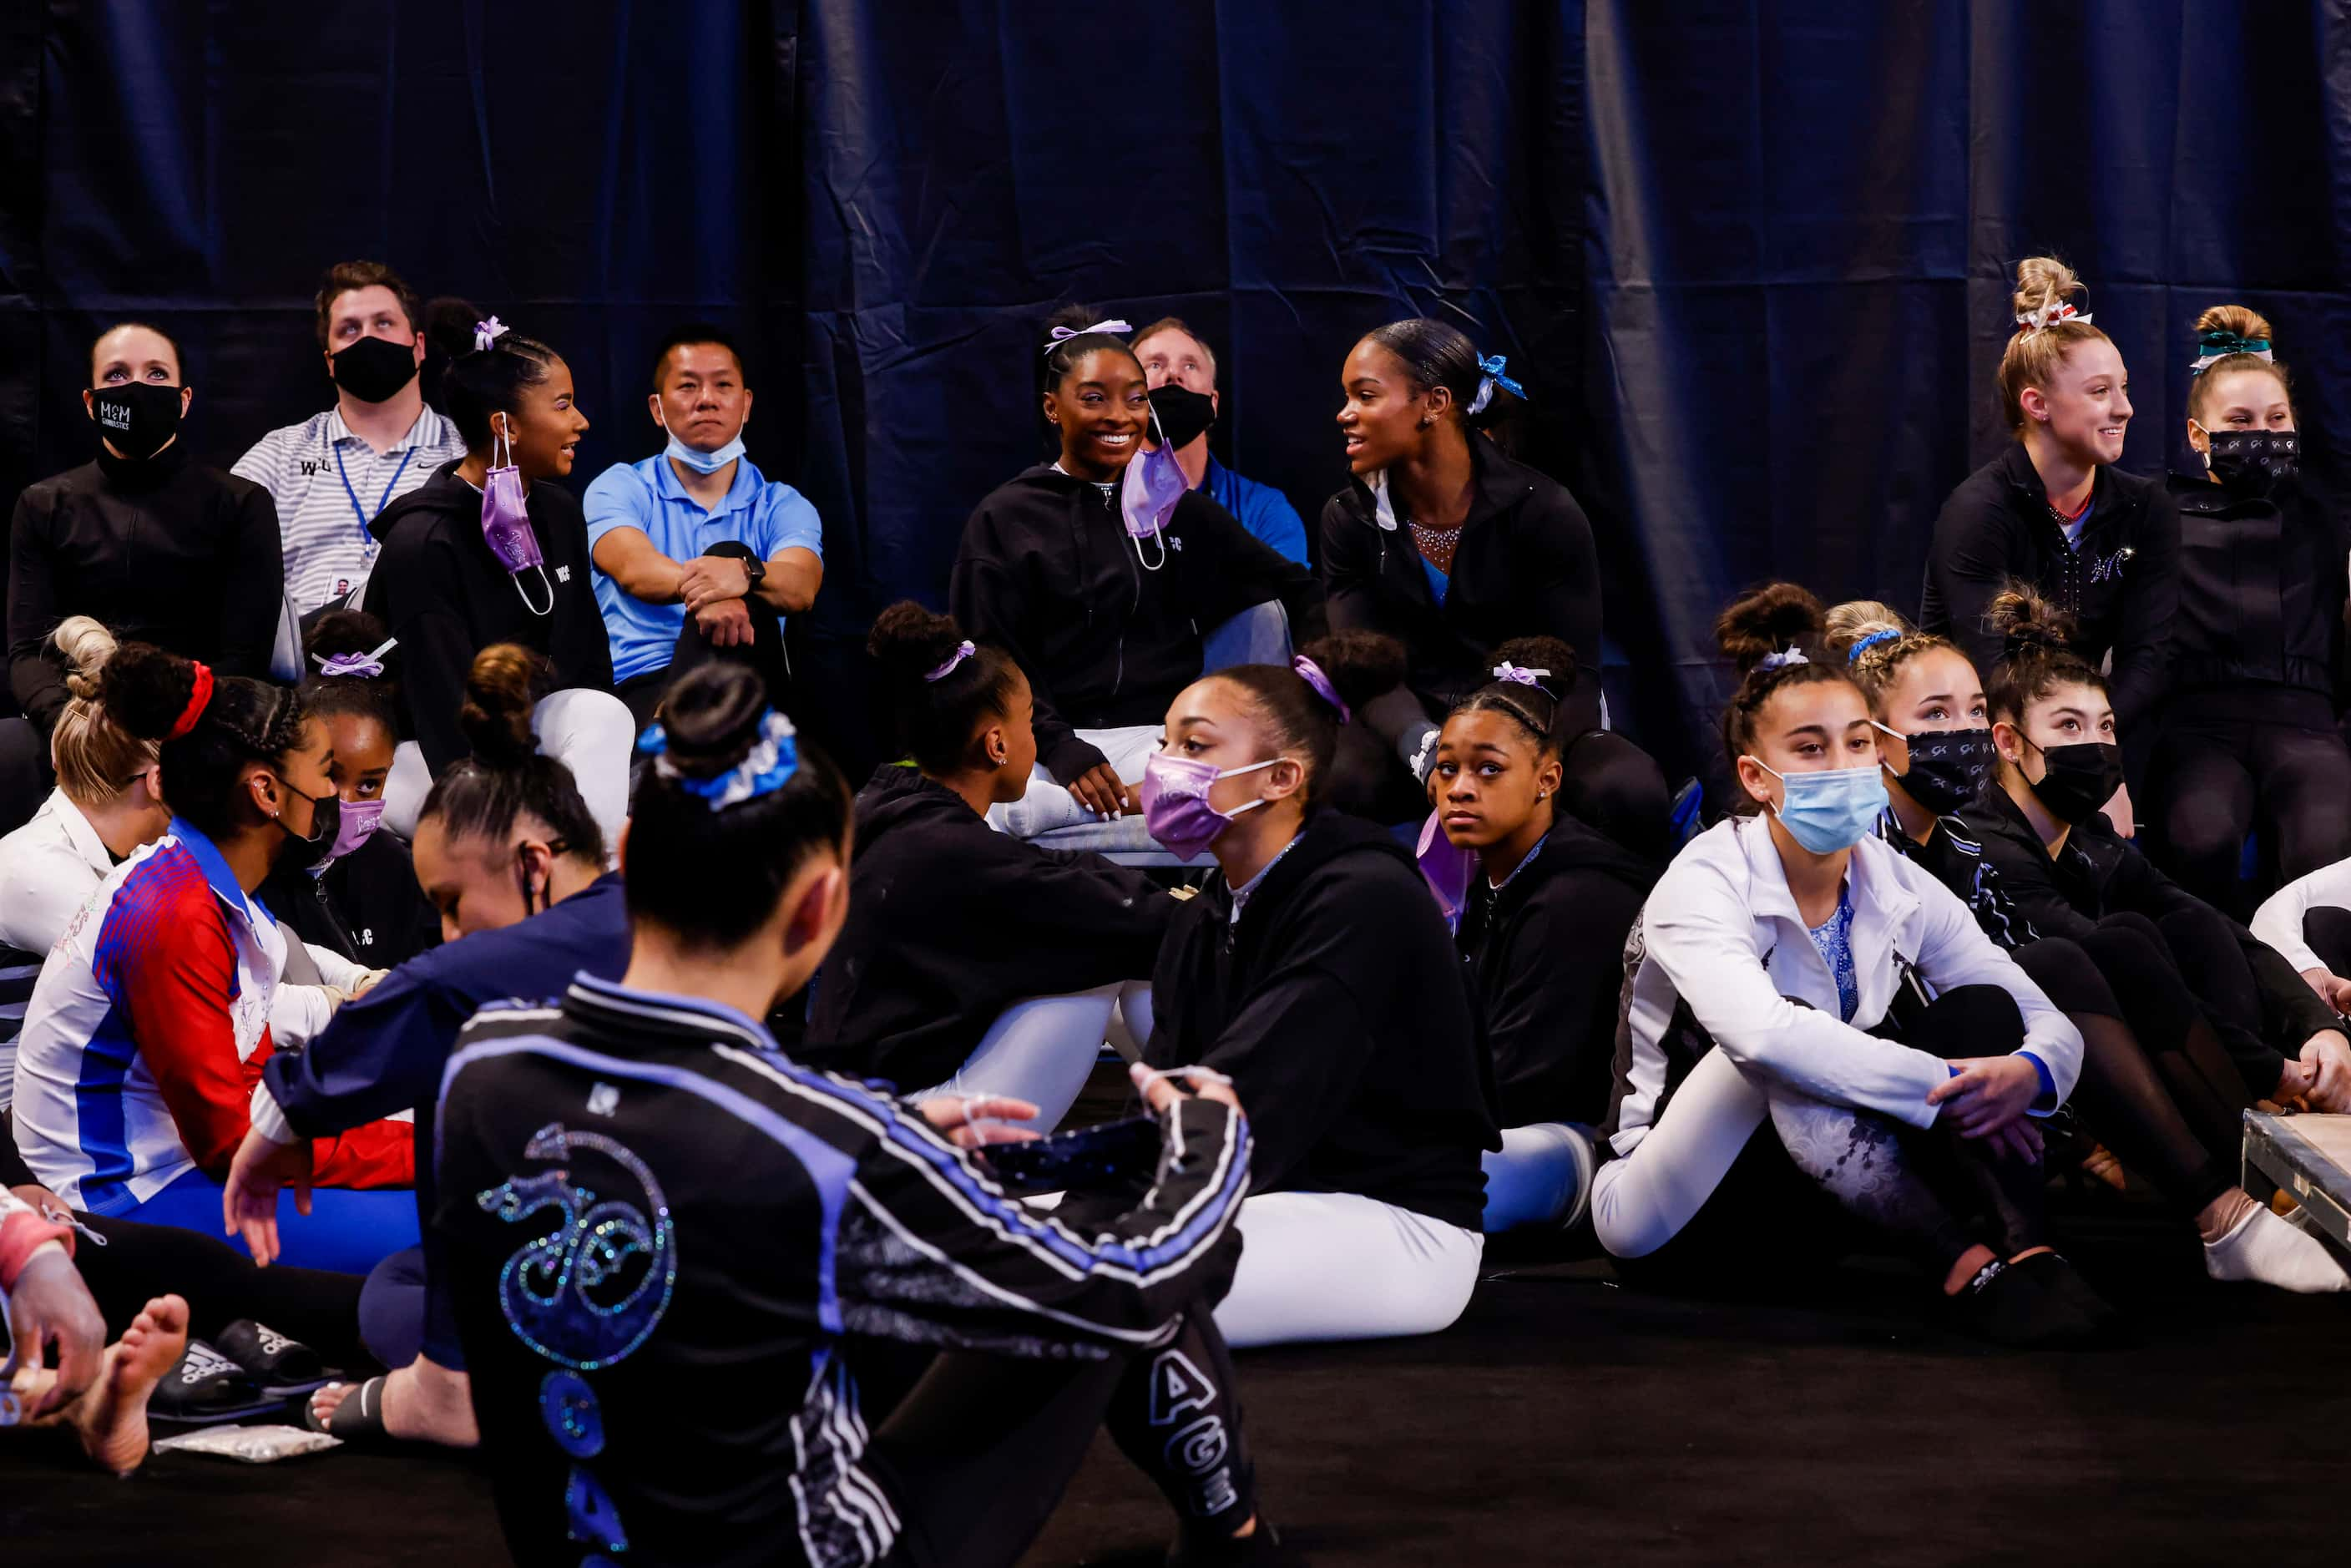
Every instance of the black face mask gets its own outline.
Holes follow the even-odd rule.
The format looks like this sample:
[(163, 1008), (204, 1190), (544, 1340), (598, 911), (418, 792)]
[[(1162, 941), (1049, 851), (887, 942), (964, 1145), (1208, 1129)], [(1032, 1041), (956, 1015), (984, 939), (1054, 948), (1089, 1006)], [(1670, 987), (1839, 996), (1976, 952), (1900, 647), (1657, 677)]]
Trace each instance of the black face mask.
[(1988, 727), (1918, 733), (1907, 737), (1909, 768), (1897, 780), (1913, 800), (1937, 817), (1946, 815), (1976, 798), (1992, 771), (1998, 754)]
[(1168, 382), (1148, 394), (1158, 427), (1170, 449), (1181, 449), (1211, 427), (1216, 416), (1211, 397)]
[(313, 865), (333, 847), (340, 830), (340, 798), (339, 793), (331, 789), (324, 797), (310, 797), (280, 777), (280, 785), (287, 793), (309, 800), (313, 807), (313, 827), (308, 835), (296, 835), (287, 825), (282, 813), (273, 820), (287, 838), (283, 854), (303, 857), (304, 865)]
[(92, 418), (102, 439), (126, 458), (138, 462), (152, 456), (174, 436), (182, 415), (182, 388), (148, 382), (129, 382), (90, 389)]
[(2209, 459), (2211, 471), (2231, 492), (2260, 497), (2294, 479), (2298, 470), (2298, 434), (2284, 431), (2220, 430), (2209, 433)]
[(395, 343), (380, 337), (366, 334), (331, 356), (332, 374), (336, 383), (360, 401), (371, 403), (384, 402), (401, 392), (418, 373), (413, 345)]
[(2070, 827), (2083, 823), (2110, 800), (2125, 782), (2118, 745), (2108, 742), (2085, 742), (2036, 749), (2042, 750), (2045, 767), (2044, 776), (2031, 786), (2036, 798), (2052, 817)]

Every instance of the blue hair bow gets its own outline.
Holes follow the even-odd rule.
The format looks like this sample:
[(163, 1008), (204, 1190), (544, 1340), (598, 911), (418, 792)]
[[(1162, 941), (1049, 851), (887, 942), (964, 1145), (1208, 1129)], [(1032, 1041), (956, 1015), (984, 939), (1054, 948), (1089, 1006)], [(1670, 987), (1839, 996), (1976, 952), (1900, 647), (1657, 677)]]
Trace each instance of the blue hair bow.
[(1481, 374), (1479, 388), (1467, 412), (1473, 414), (1482, 412), (1490, 401), (1494, 390), (1497, 386), (1523, 401), (1527, 398), (1523, 385), (1505, 373), (1506, 359), (1502, 356), (1497, 355), (1479, 360), (1479, 365)]

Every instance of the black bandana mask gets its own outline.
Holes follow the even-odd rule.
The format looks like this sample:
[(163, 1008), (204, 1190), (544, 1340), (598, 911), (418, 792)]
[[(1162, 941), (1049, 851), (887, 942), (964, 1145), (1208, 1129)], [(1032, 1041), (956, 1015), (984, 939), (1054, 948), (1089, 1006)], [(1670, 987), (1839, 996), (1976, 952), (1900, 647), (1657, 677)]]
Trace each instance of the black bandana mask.
[(2223, 430), (2210, 432), (2208, 459), (2211, 472), (2232, 493), (2256, 497), (2264, 496), (2293, 480), (2298, 472), (2298, 434), (2289, 431)]
[(1908, 770), (1896, 778), (1912, 800), (1938, 817), (1948, 815), (1976, 798), (1991, 776), (1998, 753), (1988, 727), (1917, 733), (1905, 737), (1908, 751)]
[(1152, 391), (1148, 396), (1160, 430), (1171, 450), (1183, 448), (1211, 427), (1215, 419), (1215, 404), (1210, 397), (1169, 382)]
[(182, 388), (150, 382), (126, 382), (90, 388), (90, 413), (99, 436), (126, 459), (142, 462), (162, 449), (176, 434), (182, 412)]

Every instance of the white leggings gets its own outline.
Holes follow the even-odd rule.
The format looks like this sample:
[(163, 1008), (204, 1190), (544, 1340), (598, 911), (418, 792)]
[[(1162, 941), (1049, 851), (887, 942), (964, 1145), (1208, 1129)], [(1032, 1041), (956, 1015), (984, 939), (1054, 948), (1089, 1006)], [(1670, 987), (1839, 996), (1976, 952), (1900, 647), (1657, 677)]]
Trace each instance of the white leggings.
[[(987, 815), (991, 825), (1012, 837), (1025, 840), (1067, 827), (1096, 824), (1103, 820), (1081, 806), (1040, 764), (1033, 769), (1026, 792), (1019, 801), (993, 806)], [(1131, 786), (1140, 782), (1146, 761), (1157, 747), (1164, 727), (1152, 725), (1076, 732), (1080, 737), (1100, 749), (1122, 781)]]
[[(624, 702), (611, 694), (580, 687), (551, 692), (534, 710), (531, 726), (545, 754), (565, 764), (605, 838), (608, 862), (628, 813), (631, 764), (635, 736), (634, 723)], [(415, 742), (403, 742), (395, 750), (393, 765), (384, 785), (384, 824), (402, 839), (411, 841), (434, 779)]]
[(1354, 1194), (1285, 1192), (1249, 1197), (1234, 1221), (1246, 1242), (1232, 1287), (1214, 1316), (1233, 1348), (1309, 1342), (1411, 1336), (1437, 1333), (1451, 1325), (1467, 1307), (1477, 1279), (1485, 1239), (1476, 1232)]
[(1702, 1056), (1631, 1154), (1603, 1165), (1595, 1176), (1593, 1211), (1597, 1237), (1612, 1256), (1640, 1258), (1663, 1246), (1696, 1216), (1771, 1110), (1760, 1076), (1750, 1078), (1725, 1052), (1715, 1049)]
[(1004, 1095), (1029, 1101), (1040, 1107), (1035, 1119), (1021, 1124), (1044, 1134), (1053, 1131), (1069, 1111), (1100, 1055), (1122, 985), (1114, 982), (1085, 992), (1024, 999), (1006, 1008), (952, 1079), (911, 1097), (917, 1101), (935, 1095)]

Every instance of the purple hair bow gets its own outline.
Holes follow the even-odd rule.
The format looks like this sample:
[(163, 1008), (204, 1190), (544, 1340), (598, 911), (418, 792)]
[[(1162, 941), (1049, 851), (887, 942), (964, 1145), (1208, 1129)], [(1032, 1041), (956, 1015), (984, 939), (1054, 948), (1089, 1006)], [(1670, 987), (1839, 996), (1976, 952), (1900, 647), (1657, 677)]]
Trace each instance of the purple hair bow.
[(960, 643), (956, 649), (945, 662), (924, 676), (925, 683), (935, 684), (950, 674), (966, 660), (973, 656), (976, 652), (976, 646), (971, 641), (967, 640)]
[(386, 668), (381, 657), (397, 645), (397, 639), (389, 638), (371, 652), (342, 653), (329, 656), (311, 655), (313, 662), (319, 664), (320, 675), (325, 678), (351, 678), (371, 679), (383, 676)]
[(1096, 333), (1124, 334), (1134, 330), (1129, 323), (1123, 319), (1113, 319), (1100, 321), (1082, 329), (1073, 329), (1064, 326), (1052, 327), (1044, 352), (1049, 352), (1071, 339)]
[(1542, 691), (1548, 695), (1555, 695), (1541, 678), (1551, 675), (1552, 672), (1546, 668), (1523, 668), (1506, 661), (1492, 668), (1491, 674), (1498, 681), (1530, 686)]

